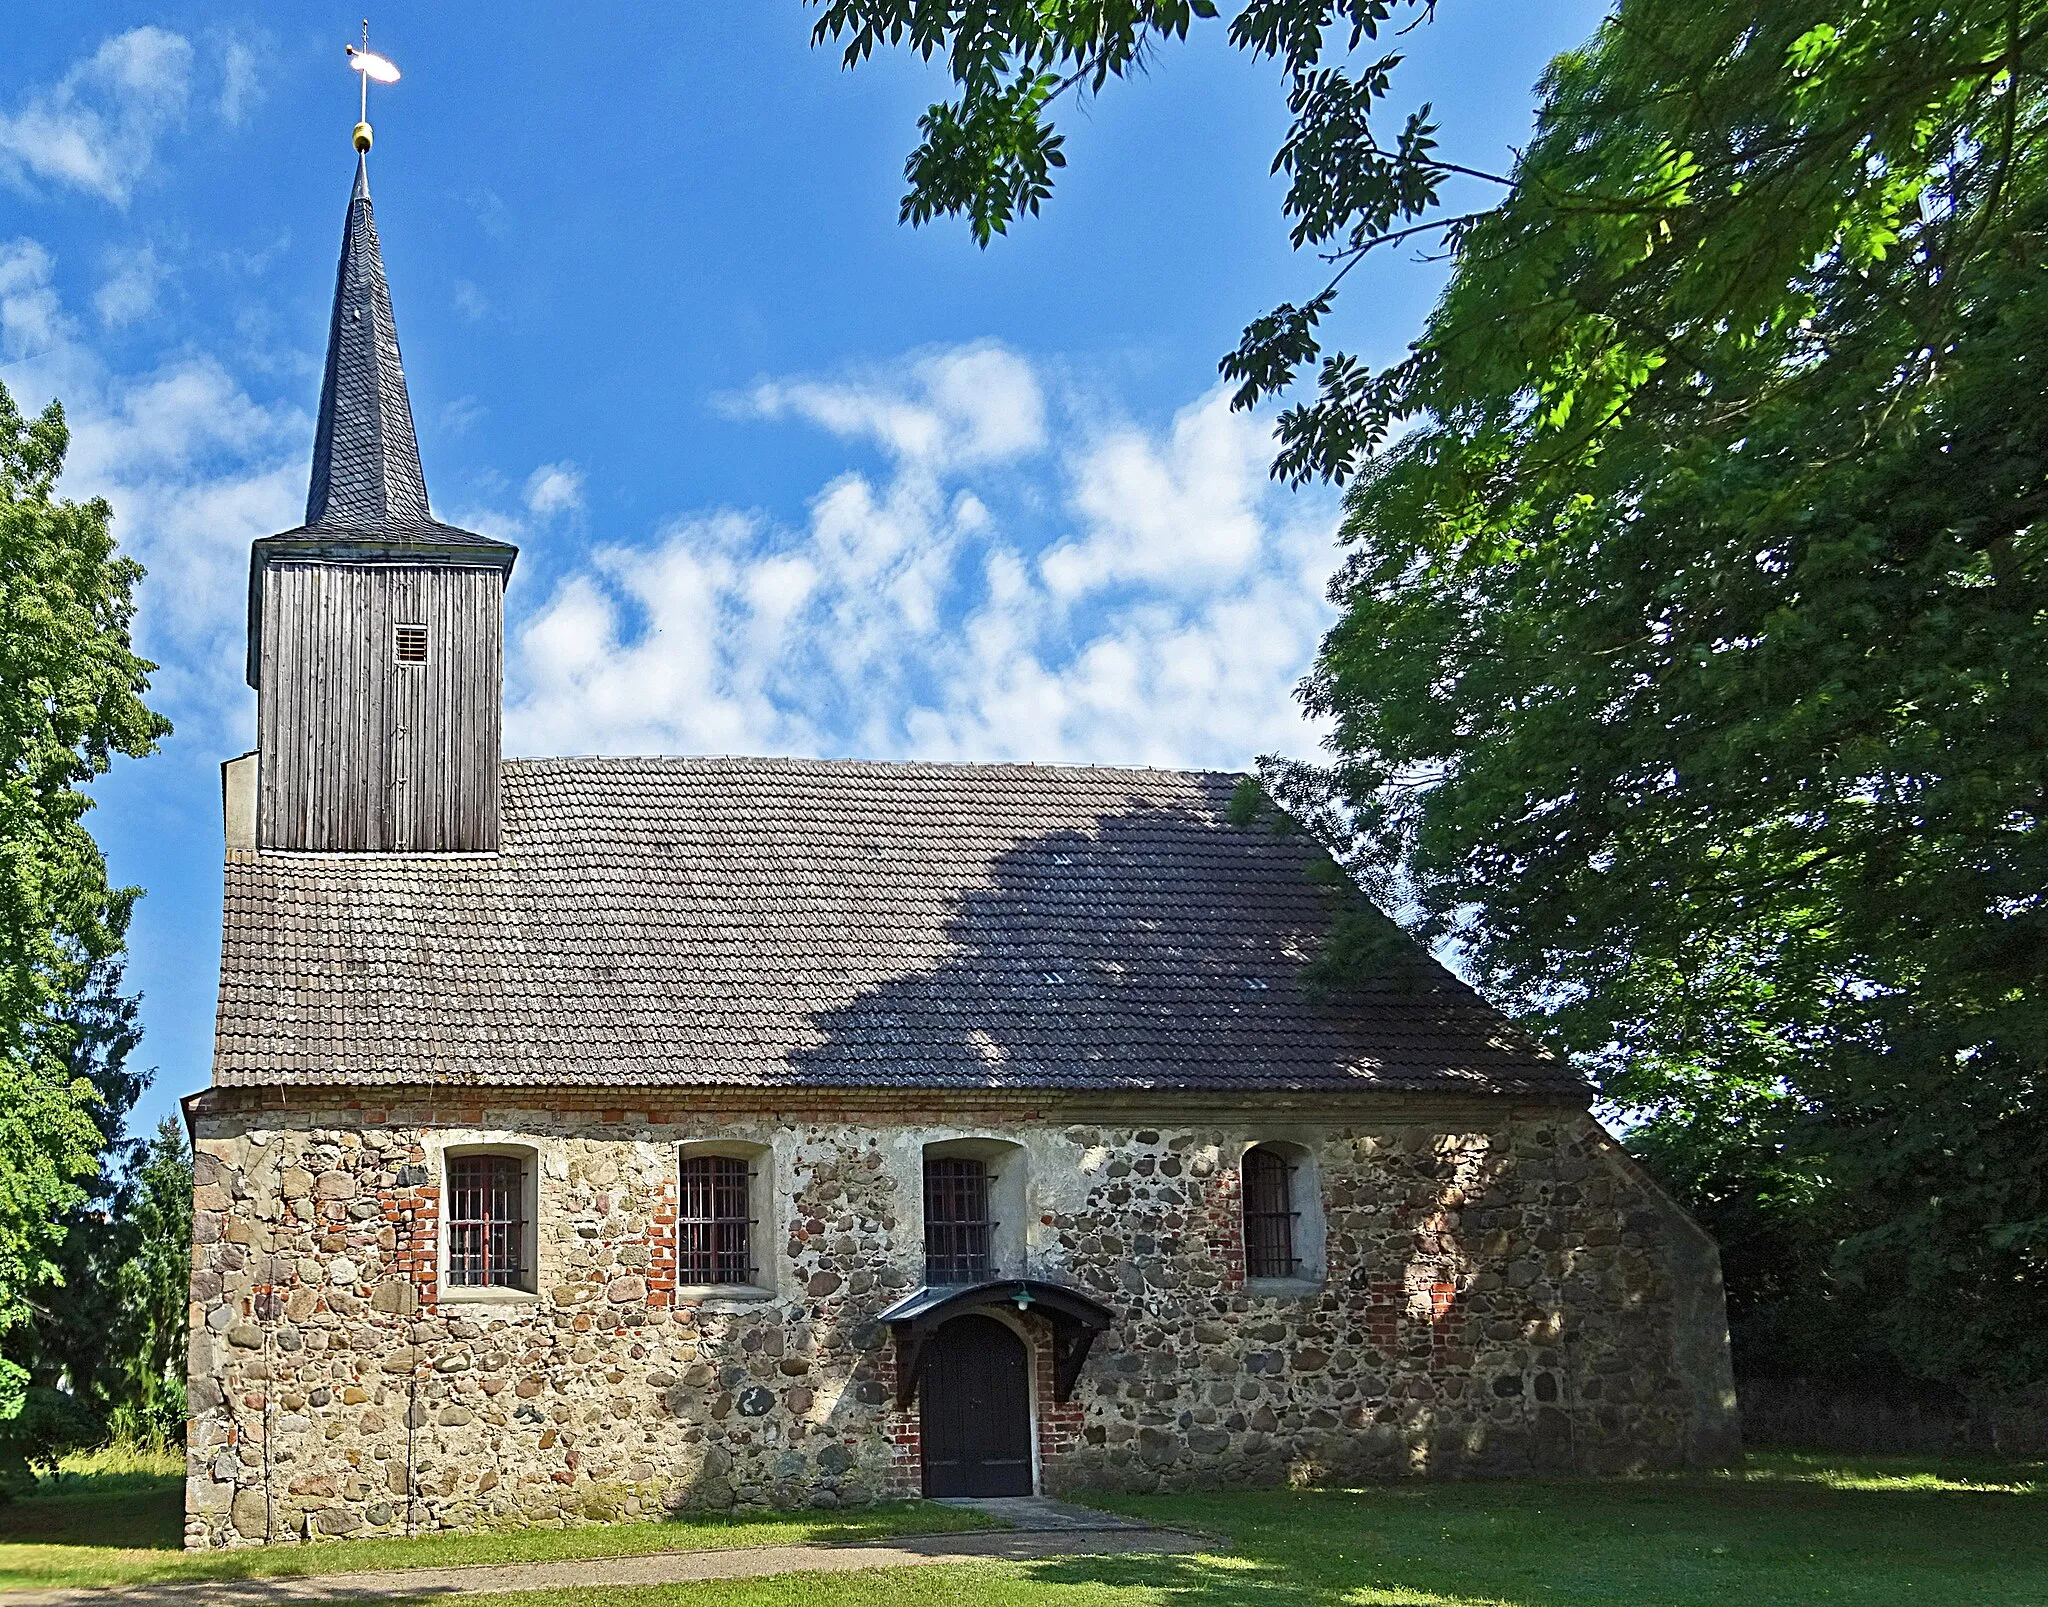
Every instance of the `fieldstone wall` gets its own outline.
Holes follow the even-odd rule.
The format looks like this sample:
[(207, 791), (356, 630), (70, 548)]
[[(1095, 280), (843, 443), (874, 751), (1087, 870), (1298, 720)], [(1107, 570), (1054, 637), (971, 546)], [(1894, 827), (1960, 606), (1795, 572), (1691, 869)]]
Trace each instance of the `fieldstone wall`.
[[(1581, 1110), (1410, 1098), (1302, 1108), (1049, 1108), (1043, 1104), (807, 1096), (801, 1107), (607, 1110), (548, 1093), (507, 1108), (300, 1099), (286, 1111), (215, 1091), (197, 1113), (187, 1544), (204, 1548), (308, 1537), (613, 1519), (673, 1509), (855, 1504), (918, 1492), (917, 1412), (894, 1407), (894, 1347), (875, 1314), (922, 1281), (921, 1153), (928, 1141), (990, 1135), (1018, 1146), (999, 1164), (1025, 1167), (1025, 1272), (1086, 1287), (1121, 1314), (1097, 1343), (1071, 1402), (1053, 1403), (1048, 1336), (1035, 1318), (1001, 1314), (1033, 1343), (1041, 1487), (1151, 1489), (1344, 1477), (1676, 1466), (1725, 1459), (1737, 1446), (1715, 1251)], [(533, 1291), (445, 1289), (438, 1278), (445, 1154), (467, 1145), (525, 1152), (537, 1180)], [(705, 1138), (761, 1145), (760, 1289), (742, 1299), (677, 1285), (675, 1241), (677, 1145)], [(1237, 1159), (1253, 1141), (1285, 1141), (1304, 1156), (1327, 1218), (1313, 1279), (1247, 1283), (1237, 1216)]]

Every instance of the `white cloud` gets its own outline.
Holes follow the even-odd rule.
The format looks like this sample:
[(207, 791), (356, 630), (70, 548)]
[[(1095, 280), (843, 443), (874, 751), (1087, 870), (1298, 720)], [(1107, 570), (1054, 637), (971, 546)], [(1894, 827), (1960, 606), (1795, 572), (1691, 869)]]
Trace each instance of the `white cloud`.
[(573, 463), (562, 462), (539, 466), (526, 482), (524, 497), (529, 513), (542, 518), (577, 510), (582, 506), (583, 475)]
[(25, 361), (44, 355), (70, 339), (71, 328), (52, 283), (54, 260), (40, 242), (24, 238), (0, 245), (0, 347), (12, 361)]
[[(512, 637), (509, 735), (516, 751), (857, 752), (873, 756), (1235, 765), (1266, 749), (1303, 751), (1314, 741), (1291, 696), (1331, 615), (1322, 597), (1336, 511), (1326, 496), (1290, 497), (1268, 481), (1269, 427), (1230, 410), (1220, 390), (1196, 401), (1161, 432), (1080, 422), (1023, 358), (998, 347), (923, 356), (887, 379), (766, 381), (747, 400), (754, 417), (794, 415), (885, 449), (886, 474), (842, 473), (816, 493), (800, 530), (727, 509), (675, 522), (648, 547), (607, 546), (561, 577)], [(1000, 466), (1051, 456), (1033, 483), (1054, 486), (1061, 500), (1050, 514), (1007, 494)]]
[(151, 245), (146, 244), (131, 250), (108, 252), (106, 259), (108, 274), (94, 297), (94, 306), (103, 327), (110, 329), (123, 327), (144, 317), (156, 308), (159, 290), (167, 272)]
[[(1264, 750), (1304, 751), (1314, 741), (1291, 696), (1330, 614), (1322, 598), (1336, 508), (1327, 496), (1289, 497), (1266, 479), (1269, 429), (1208, 394), (1159, 427), (1099, 421), (1020, 355), (987, 345), (931, 354), (845, 382), (775, 381), (755, 415), (800, 419), (881, 449), (880, 461), (826, 479), (795, 520), (718, 508), (674, 520), (633, 545), (534, 544), (535, 531), (584, 507), (584, 472), (572, 461), (548, 463), (490, 497), (506, 506), (445, 509), (462, 525), (529, 546), (508, 632), (508, 747), (515, 752), (786, 752), (1235, 766)], [(74, 435), (64, 492), (110, 499), (122, 544), (149, 567), (137, 623), (140, 649), (163, 664), (155, 697), (192, 741), (229, 752), (245, 739), (250, 699), (241, 685), (247, 544), (299, 519), (312, 422), (299, 407), (264, 405), (214, 356), (186, 351), (143, 373), (115, 374), (88, 349), (54, 289), (54, 261), (36, 241), (0, 245), (0, 347), (23, 405), (61, 394)]]
[(147, 25), (107, 39), (92, 56), (74, 64), (56, 84), (33, 90), (16, 111), (0, 112), (0, 178), (26, 189), (36, 181), (79, 188), (125, 207), (135, 185), (153, 164), (158, 138), (181, 119), (188, 99), (193, 51), (188, 41), (179, 35)]
[(503, 239), (509, 231), (509, 211), (503, 199), (495, 190), (485, 187), (470, 192), (463, 198), (485, 234), (493, 239)]
[(1230, 411), (1228, 394), (1220, 389), (1176, 418), (1166, 441), (1156, 443), (1140, 431), (1123, 427), (1084, 447), (1075, 466), (1075, 505), (1084, 518), (1083, 534), (1059, 544), (1041, 560), (1043, 578), (1056, 593), (1067, 597), (1124, 581), (1176, 588), (1211, 586), (1259, 561), (1264, 533), (1259, 510), (1272, 446), (1265, 432)]
[(458, 314), (468, 321), (475, 322), (484, 318), (490, 310), (489, 301), (479, 287), (465, 279), (458, 279), (454, 285), (452, 298), (454, 307)]
[(441, 427), (457, 435), (465, 435), (487, 416), (489, 410), (472, 394), (466, 394), (443, 405), (438, 416)]
[(870, 439), (894, 456), (934, 471), (1011, 459), (1037, 451), (1045, 442), (1045, 399), (1037, 375), (1024, 359), (993, 343), (981, 343), (921, 357), (897, 371), (849, 382), (811, 380), (763, 381), (744, 395), (727, 401), (731, 410), (772, 420), (793, 414), (843, 437)]
[(246, 43), (230, 40), (223, 51), (221, 90), (216, 105), (218, 115), (228, 126), (239, 126), (251, 110), (264, 99), (264, 91), (258, 77), (256, 55)]
[(37, 242), (23, 239), (0, 247), (0, 349), (17, 356), (7, 384), (24, 408), (61, 396), (72, 437), (61, 492), (72, 498), (104, 496), (113, 507), (115, 537), (151, 571), (140, 590), (136, 631), (140, 651), (161, 664), (152, 699), (188, 734), (217, 749), (245, 740), (248, 699), (241, 682), (248, 543), (296, 523), (302, 513), (311, 419), (297, 409), (259, 405), (211, 356), (185, 354), (142, 374), (115, 374), (83, 344), (52, 287), (54, 260)]

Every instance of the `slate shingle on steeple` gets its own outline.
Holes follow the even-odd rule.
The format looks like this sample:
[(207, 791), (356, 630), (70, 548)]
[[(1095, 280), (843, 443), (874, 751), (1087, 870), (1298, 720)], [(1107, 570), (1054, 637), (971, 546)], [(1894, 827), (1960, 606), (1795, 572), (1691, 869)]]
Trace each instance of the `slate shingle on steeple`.
[(360, 156), (344, 231), (319, 413), (306, 515), (307, 526), (368, 534), (418, 527), (432, 522), (367, 179), (366, 158)]

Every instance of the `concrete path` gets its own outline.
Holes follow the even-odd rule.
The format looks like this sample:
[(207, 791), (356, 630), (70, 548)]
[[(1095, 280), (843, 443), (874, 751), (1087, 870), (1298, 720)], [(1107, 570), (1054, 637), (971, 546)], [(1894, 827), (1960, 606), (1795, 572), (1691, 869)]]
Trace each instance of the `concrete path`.
[(1036, 1495), (1030, 1496), (978, 1498), (938, 1498), (933, 1504), (969, 1509), (983, 1513), (1015, 1531), (1031, 1533), (1059, 1532), (1070, 1533), (1117, 1531), (1160, 1532), (1144, 1522), (1097, 1509)]
[(237, 1581), (200, 1581), (88, 1589), (0, 1591), (0, 1607), (274, 1607), (278, 1604), (405, 1601), (567, 1588), (627, 1588), (705, 1580), (744, 1579), (799, 1572), (838, 1572), (980, 1560), (1031, 1561), (1063, 1557), (1120, 1554), (1177, 1554), (1197, 1551), (1205, 1543), (1195, 1536), (1037, 1497), (961, 1502), (1019, 1526), (1009, 1530), (903, 1537), (884, 1543), (665, 1552), (642, 1556), (415, 1569)]

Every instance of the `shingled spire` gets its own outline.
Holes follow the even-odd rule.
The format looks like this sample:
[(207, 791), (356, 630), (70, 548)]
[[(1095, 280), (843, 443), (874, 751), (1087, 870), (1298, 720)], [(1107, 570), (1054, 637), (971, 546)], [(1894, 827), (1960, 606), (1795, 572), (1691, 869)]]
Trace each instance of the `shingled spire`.
[(431, 517), (367, 181), (366, 160), (360, 156), (345, 225), (320, 405), (306, 517), (308, 526), (366, 534), (394, 533), (428, 524)]
[[(250, 848), (322, 853), (491, 853), (497, 846), (500, 783), (503, 593), (518, 552), (508, 543), (439, 522), (430, 512), (364, 167), (359, 160), (344, 233), (318, 419), (306, 523), (251, 545), (247, 674), (259, 705)], [(369, 149), (366, 121), (355, 132), (357, 150)]]

